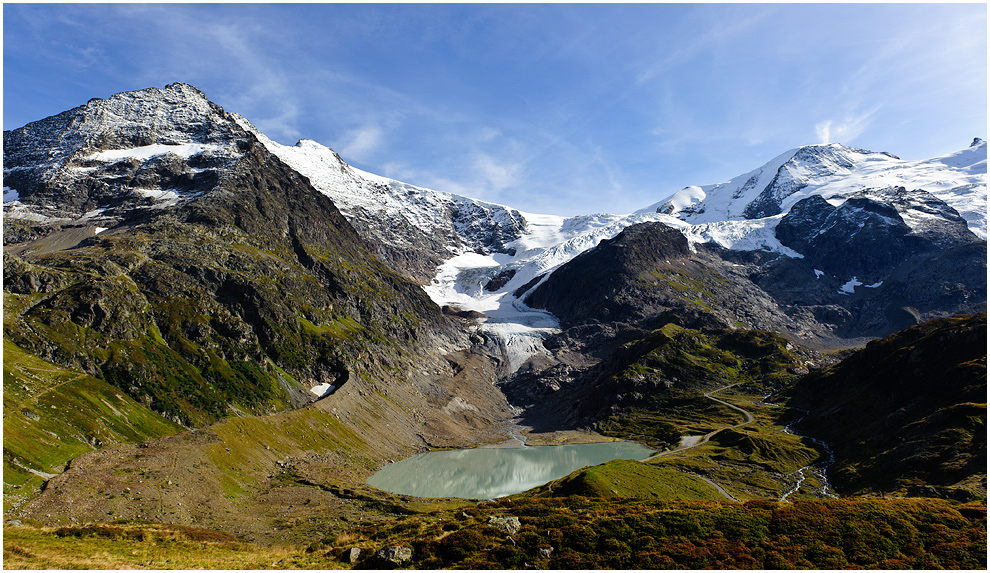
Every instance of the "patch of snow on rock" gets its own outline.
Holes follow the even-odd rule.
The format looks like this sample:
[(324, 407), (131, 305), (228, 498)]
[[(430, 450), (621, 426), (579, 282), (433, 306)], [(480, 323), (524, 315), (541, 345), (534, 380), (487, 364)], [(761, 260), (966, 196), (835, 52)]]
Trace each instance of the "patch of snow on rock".
[[(839, 292), (837, 293), (846, 295), (850, 294), (854, 294), (856, 286), (861, 286), (864, 284), (858, 280), (855, 276), (841, 286)], [(875, 285), (879, 287), (879, 284)]]
[(321, 398), (327, 396), (335, 391), (335, 386), (328, 383), (321, 383), (311, 388), (310, 392)]
[(197, 143), (186, 143), (177, 145), (155, 144), (127, 149), (106, 150), (98, 152), (85, 158), (107, 162), (111, 162), (134, 158), (134, 159), (145, 160), (167, 153), (171, 153), (185, 159), (207, 151), (216, 151), (220, 149), (220, 145)]

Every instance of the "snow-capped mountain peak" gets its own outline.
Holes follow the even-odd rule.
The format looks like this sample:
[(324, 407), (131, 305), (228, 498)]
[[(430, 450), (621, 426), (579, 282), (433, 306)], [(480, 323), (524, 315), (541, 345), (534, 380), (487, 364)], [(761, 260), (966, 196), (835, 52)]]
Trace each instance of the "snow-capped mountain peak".
[(4, 195), (17, 201), (5, 202), (5, 218), (70, 221), (96, 218), (101, 226), (111, 226), (127, 209), (162, 208), (196, 196), (218, 177), (218, 173), (244, 153), (238, 144), (247, 134), (222, 108), (212, 102), (197, 88), (181, 82), (166, 86), (116, 94), (106, 99), (92, 99), (84, 105), (4, 133), (4, 186), (13, 192)]
[(687, 187), (640, 211), (666, 213), (693, 224), (710, 224), (728, 221), (759, 220), (785, 213), (796, 203), (812, 195), (821, 195), (837, 205), (847, 197), (873, 189), (904, 188), (925, 190), (954, 208), (967, 222), (971, 230), (982, 238), (986, 239), (986, 142), (978, 138), (968, 148), (941, 157), (918, 161), (903, 160), (893, 155), (848, 147), (836, 143), (798, 147), (778, 156), (757, 169), (719, 184)]
[(700, 186), (690, 186), (643, 210), (674, 214), (691, 223), (708, 223), (727, 220), (756, 219), (780, 214), (787, 198), (808, 186), (819, 185), (838, 177), (848, 175), (855, 165), (898, 160), (888, 153), (877, 153), (832, 143), (817, 145), (809, 145), (789, 150), (756, 169), (719, 184)]

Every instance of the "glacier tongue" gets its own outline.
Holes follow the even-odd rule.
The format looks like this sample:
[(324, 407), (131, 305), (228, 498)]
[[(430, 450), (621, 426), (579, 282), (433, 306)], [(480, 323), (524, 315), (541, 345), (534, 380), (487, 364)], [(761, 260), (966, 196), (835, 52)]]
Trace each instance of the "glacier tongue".
[[(464, 250), (438, 267), (435, 279), (424, 288), (437, 305), (481, 312), (487, 316), (479, 325), (479, 330), (497, 340), (504, 353), (509, 374), (516, 372), (526, 361), (535, 356), (549, 354), (542, 343), (545, 338), (559, 331), (559, 322), (551, 313), (526, 306), (520, 299), (537, 284), (536, 279), (546, 277), (549, 273), (583, 252), (595, 246), (602, 240), (612, 238), (629, 225), (650, 221), (660, 221), (685, 229), (687, 224), (666, 214), (646, 213), (627, 215), (599, 214), (566, 218), (558, 216), (521, 213), (526, 222), (526, 231), (515, 241), (507, 244), (514, 249), (514, 254), (494, 254), (484, 255)], [(492, 283), (493, 278), (511, 276), (507, 281)], [(526, 292), (515, 293), (528, 284)]]
[[(433, 282), (424, 289), (439, 306), (448, 305), (457, 309), (481, 312), (487, 316), (479, 326), (479, 330), (497, 340), (504, 354), (509, 374), (513, 373), (532, 356), (546, 353), (541, 341), (559, 330), (559, 322), (550, 312), (527, 307), (514, 296), (512, 285), (519, 281), (511, 280), (506, 285), (494, 292), (486, 291), (485, 286), (495, 273), (491, 272), (512, 262), (512, 257), (502, 254), (488, 255), (466, 252), (453, 257), (441, 265)], [(526, 276), (535, 274), (529, 271)]]

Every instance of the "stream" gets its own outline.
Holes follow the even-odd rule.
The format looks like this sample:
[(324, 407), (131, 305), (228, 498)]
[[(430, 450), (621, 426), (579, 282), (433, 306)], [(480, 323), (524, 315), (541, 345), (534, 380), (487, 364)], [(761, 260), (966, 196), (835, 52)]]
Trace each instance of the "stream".
[(822, 449), (827, 455), (826, 460), (805, 466), (785, 476), (795, 480), (795, 484), (780, 497), (778, 501), (786, 501), (789, 496), (799, 491), (807, 477), (809, 472), (817, 477), (821, 485), (814, 493), (818, 497), (838, 498), (838, 496), (831, 492), (826, 473), (827, 468), (834, 463), (834, 457), (833, 450), (823, 441), (814, 437), (798, 434), (791, 429), (809, 414), (808, 410), (766, 402), (767, 394), (759, 404), (775, 407), (786, 407), (800, 411), (805, 414), (784, 426), (785, 433), (810, 440)]

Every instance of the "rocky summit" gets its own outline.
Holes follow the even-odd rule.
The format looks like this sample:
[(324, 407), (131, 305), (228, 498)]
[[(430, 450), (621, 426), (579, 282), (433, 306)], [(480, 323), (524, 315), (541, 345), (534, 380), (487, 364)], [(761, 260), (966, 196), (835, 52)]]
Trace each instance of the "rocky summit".
[[(986, 144), (981, 138), (956, 153), (919, 162), (837, 144), (798, 147), (724, 183), (686, 187), (635, 213), (565, 217), (528, 213), (363, 172), (317, 141), (281, 145), (185, 83), (102, 98), (4, 133), (4, 516), (58, 537), (170, 535), (189, 543), (202, 533), (264, 545), (306, 543), (306, 555), (376, 567), (631, 563), (588, 558), (589, 553), (660, 535), (614, 524), (615, 498), (646, 504), (691, 500), (687, 513), (717, 501), (734, 511), (776, 520), (799, 502), (822, 504), (815, 516), (852, 511), (833, 497), (937, 497), (949, 500), (906, 506), (914, 513), (961, 502), (960, 515), (986, 518)], [(545, 479), (521, 501), (481, 502), (422, 498), (374, 489), (364, 480), (386, 464), (431, 450), (505, 442), (544, 445), (615, 440), (636, 440), (656, 450), (646, 460), (618, 460)], [(811, 523), (809, 515), (795, 509), (788, 519)], [(791, 554), (778, 564), (812, 563)]]

